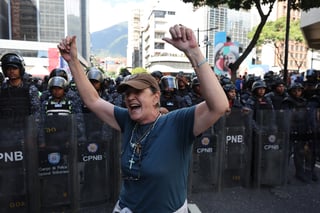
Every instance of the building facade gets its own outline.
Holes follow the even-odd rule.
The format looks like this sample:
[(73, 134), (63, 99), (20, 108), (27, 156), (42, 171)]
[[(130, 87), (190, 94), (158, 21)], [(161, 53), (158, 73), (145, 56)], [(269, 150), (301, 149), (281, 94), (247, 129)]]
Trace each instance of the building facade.
[(185, 55), (171, 45), (162, 40), (162, 38), (170, 36), (168, 29), (175, 24), (182, 24), (192, 28), (196, 22), (193, 18), (193, 8), (191, 4), (186, 4), (177, 0), (171, 1), (165, 0), (155, 2), (150, 11), (145, 12), (140, 38), (140, 51), (141, 65), (150, 72), (158, 70), (164, 73), (169, 73), (174, 74), (180, 72), (189, 73), (193, 73), (194, 71), (189, 61)]
[[(43, 58), (49, 58), (49, 51), (41, 49), (31, 48), (33, 44), (35, 48), (39, 42), (47, 45), (48, 49), (56, 46), (59, 41), (67, 35), (76, 35), (77, 37), (78, 50), (84, 65), (89, 60), (90, 50), (89, 15), (88, 11), (88, 2), (85, 0), (23, 0), (4, 0), (1, 1), (0, 14), (0, 39), (2, 40), (1, 44), (6, 44), (5, 40), (10, 40), (10, 46), (5, 45), (0, 47), (0, 54), (12, 51), (17, 52), (23, 56), (26, 61), (27, 69), (40, 64), (46, 68), (47, 63), (43, 64)], [(13, 45), (14, 41), (19, 41), (19, 45)], [(29, 64), (34, 62), (38, 64)], [(10, 49), (14, 47), (15, 49)]]

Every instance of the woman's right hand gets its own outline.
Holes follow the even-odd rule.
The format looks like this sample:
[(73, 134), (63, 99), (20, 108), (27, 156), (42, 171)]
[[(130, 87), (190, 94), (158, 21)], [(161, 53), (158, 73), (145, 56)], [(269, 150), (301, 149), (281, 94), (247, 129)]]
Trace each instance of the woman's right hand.
[(77, 53), (76, 40), (76, 36), (66, 36), (66, 38), (61, 40), (61, 41), (57, 46), (59, 50), (61, 55), (68, 63), (72, 60), (77, 60)]

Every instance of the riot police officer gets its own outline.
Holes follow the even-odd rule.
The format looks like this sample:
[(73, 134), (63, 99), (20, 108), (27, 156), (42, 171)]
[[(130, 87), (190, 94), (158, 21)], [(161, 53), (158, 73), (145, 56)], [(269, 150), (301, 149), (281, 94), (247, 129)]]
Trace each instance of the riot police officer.
[(242, 109), (243, 107), (242, 103), (240, 101), (237, 96), (236, 87), (233, 83), (229, 83), (224, 85), (223, 88), (227, 96), (229, 103), (230, 111), (233, 107), (233, 109)]
[[(108, 179), (107, 175), (110, 172), (107, 165), (106, 156), (111, 156), (106, 152), (111, 150), (106, 147), (112, 144), (110, 140), (113, 136), (113, 130), (93, 113), (83, 104), (82, 108), (83, 110), (84, 120), (86, 124), (85, 128), (87, 140), (79, 145), (79, 160), (78, 165), (79, 169), (80, 189), (80, 198), (83, 203), (98, 202), (104, 202), (108, 197)], [(91, 67), (86, 73), (87, 77), (101, 98), (108, 101), (108, 95), (104, 86), (104, 82), (103, 73), (95, 67)], [(91, 148), (95, 146), (95, 150)]]
[[(87, 72), (87, 77), (91, 83), (97, 91), (100, 97), (104, 99), (104, 100), (108, 100), (108, 95), (104, 87), (104, 81), (103, 74), (101, 71), (94, 67), (91, 67)], [(85, 106), (84, 105), (85, 109), (84, 107), (85, 113), (87, 110)]]
[(162, 72), (158, 70), (154, 71), (150, 74), (157, 80), (157, 82), (160, 84), (161, 79), (163, 76)]
[[(252, 85), (252, 86), (251, 90), (252, 94), (248, 99), (245, 104), (245, 107), (251, 109), (253, 113), (254, 127), (254, 128), (258, 128), (259, 127), (255, 124), (259, 123), (260, 127), (260, 131), (264, 126), (268, 128), (273, 126), (275, 121), (274, 119), (275, 119), (273, 112), (274, 107), (273, 106), (271, 100), (266, 97), (265, 98), (266, 87), (267, 89), (266, 83), (262, 80), (256, 80)], [(266, 117), (269, 119), (264, 120), (262, 115), (260, 114), (264, 112), (267, 112), (271, 115)], [(267, 111), (262, 111), (262, 110), (266, 110)]]
[(182, 107), (181, 101), (182, 102), (183, 101), (181, 97), (176, 94), (177, 89), (177, 85), (176, 78), (172, 76), (163, 76), (160, 82), (160, 87), (161, 91), (160, 102), (161, 107), (162, 107), (168, 110), (169, 111), (171, 111)]
[(115, 80), (115, 86), (114, 86), (108, 90), (108, 98), (107, 100), (111, 103), (117, 106), (120, 106), (125, 107), (124, 99), (122, 95), (123, 94), (121, 94), (117, 92), (117, 88), (123, 80), (124, 79), (120, 74)]
[[(23, 77), (25, 73), (25, 63), (23, 57), (15, 53), (7, 53), (2, 56), (0, 60), (3, 73), (7, 80), (1, 85), (0, 94), (0, 142), (0, 149), (6, 147), (10, 150), (14, 150), (24, 156), (24, 140), (25, 130), (27, 126), (25, 120), (31, 115), (35, 116), (32, 125), (36, 130), (38, 124), (40, 112), (40, 108), (39, 91), (34, 85), (24, 80)], [(26, 191), (25, 176), (25, 169), (20, 163), (19, 166), (4, 168), (3, 166), (0, 171), (0, 185), (1, 193), (10, 196), (10, 194), (25, 196)], [(3, 209), (1, 205), (0, 210), (1, 212)]]
[(315, 154), (314, 156), (315, 145), (314, 134), (312, 129), (311, 112), (307, 107), (307, 100), (303, 96), (303, 92), (304, 88), (301, 83), (292, 83), (288, 89), (289, 97), (285, 98), (283, 102), (283, 108), (289, 110), (288, 112), (291, 113), (290, 130), (290, 155), (293, 154), (293, 158), (296, 171), (295, 177), (303, 182), (308, 182), (312, 179), (317, 181), (317, 178), (314, 172), (315, 162)]
[(188, 107), (192, 105), (192, 102), (191, 97), (192, 99), (191, 86), (190, 88), (189, 82), (187, 78), (181, 70), (176, 76), (176, 80), (177, 84), (176, 94), (181, 101), (180, 103), (180, 107)]
[[(76, 105), (66, 96), (69, 84), (65, 78), (60, 76), (52, 76), (48, 83), (48, 90), (50, 94), (48, 98), (42, 102), (41, 113), (41, 123), (38, 140), (39, 144), (39, 160), (40, 168), (45, 168), (52, 172), (49, 174), (40, 174), (42, 206), (46, 207), (57, 203), (67, 205), (70, 201), (70, 175), (71, 152), (75, 147), (73, 142), (75, 138), (80, 142), (85, 140), (84, 124), (80, 105)], [(76, 123), (77, 127), (77, 131), (73, 131), (73, 123)], [(72, 122), (72, 118), (71, 114), (75, 115), (76, 122)]]
[(278, 78), (273, 81), (275, 82), (270, 83), (271, 91), (266, 94), (265, 97), (270, 99), (271, 100), (274, 107), (274, 109), (279, 110), (282, 108), (282, 103), (285, 98), (289, 96), (286, 90), (286, 88), (284, 82), (279, 78)]
[(3, 55), (1, 59), (1, 66), (4, 76), (8, 79), (1, 85), (0, 100), (0, 117), (5, 119), (8, 118), (22, 119), (29, 115), (34, 114), (37, 120), (39, 118), (40, 108), (39, 92), (37, 88), (32, 84), (23, 80), (23, 76), (25, 75), (25, 63), (23, 58), (19, 55), (15, 53), (8, 53)]
[(191, 95), (192, 105), (195, 105), (203, 101), (204, 101), (204, 99), (201, 94), (201, 90), (200, 83), (197, 77), (194, 77), (191, 81)]
[[(81, 101), (82, 102), (80, 97), (76, 90), (71, 89), (67, 89), (65, 94), (67, 98), (71, 100), (75, 105), (81, 105)], [(56, 76), (58, 76), (62, 77), (68, 82), (69, 82), (69, 78), (67, 73), (65, 69), (61, 68), (56, 68), (51, 71), (49, 76), (48, 81), (52, 78)], [(50, 95), (50, 91), (48, 90), (44, 90), (46, 91), (43, 91), (40, 98), (41, 102), (48, 99)], [(70, 82), (68, 86), (69, 88), (70, 86)], [(73, 109), (76, 110), (78, 109)], [(75, 112), (78, 113), (80, 112)]]

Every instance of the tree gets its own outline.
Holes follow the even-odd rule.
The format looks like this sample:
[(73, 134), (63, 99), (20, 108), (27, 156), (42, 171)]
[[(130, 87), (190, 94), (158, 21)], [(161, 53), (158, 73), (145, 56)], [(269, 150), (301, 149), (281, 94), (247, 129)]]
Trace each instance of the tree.
[(137, 67), (132, 70), (132, 74), (145, 73), (147, 73), (147, 70), (141, 67)]
[[(243, 53), (236, 62), (230, 65), (232, 72), (231, 80), (235, 80), (236, 76), (236, 71), (244, 60), (255, 46), (264, 27), (271, 12), (272, 12), (274, 5), (277, 1), (277, 0), (183, 0), (183, 2), (188, 3), (193, 3), (194, 6), (202, 6), (206, 5), (208, 6), (217, 7), (221, 5), (228, 5), (230, 9), (234, 9), (239, 10), (241, 9), (248, 10), (255, 7), (258, 11), (260, 18), (260, 22), (256, 29), (251, 41)], [(302, 0), (290, 0), (290, 9), (300, 9), (304, 11), (308, 11), (309, 9), (314, 8), (320, 7), (320, 1)], [(263, 11), (262, 6), (267, 6), (268, 10), (265, 12)], [(278, 0), (280, 3), (287, 0)]]
[(127, 68), (120, 68), (119, 75), (123, 76), (124, 77), (129, 76), (127, 75), (131, 75), (131, 74)]
[[(283, 53), (277, 50), (281, 50), (285, 43), (286, 17), (282, 17), (274, 21), (270, 21), (266, 23), (263, 29), (260, 34), (259, 38), (256, 45), (260, 46), (267, 43), (273, 45), (277, 51), (276, 52), (276, 57), (280, 65), (284, 65), (283, 60), (284, 60)], [(290, 33), (289, 39), (290, 41), (294, 41), (296, 43), (304, 43), (304, 38), (301, 31), (300, 26), (300, 20), (294, 20), (296, 21), (291, 21), (290, 26)], [(298, 62), (298, 61), (292, 53), (290, 53), (290, 57), (294, 60), (298, 69), (299, 70), (302, 65), (302, 62)], [(256, 31), (256, 27), (255, 27), (249, 32), (248, 37), (250, 39), (252, 39), (255, 32)]]

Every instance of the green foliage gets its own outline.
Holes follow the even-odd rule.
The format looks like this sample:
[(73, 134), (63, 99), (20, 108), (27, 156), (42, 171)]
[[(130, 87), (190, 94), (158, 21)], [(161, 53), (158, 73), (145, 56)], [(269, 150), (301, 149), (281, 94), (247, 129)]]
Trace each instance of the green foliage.
[[(183, 0), (183, 2), (187, 3), (191, 3), (195, 6), (201, 6), (206, 5), (214, 7), (217, 7), (221, 5), (226, 4), (228, 5), (230, 9), (237, 9), (235, 10), (243, 9), (248, 10), (256, 6), (257, 2), (258, 3), (262, 5), (268, 5), (272, 3), (276, 2), (276, 0), (228, 0)], [(291, 8), (294, 9), (303, 9), (301, 10), (307, 11), (312, 8), (315, 8), (320, 7), (320, 1), (318, 0), (291, 0)], [(279, 2), (283, 1), (287, 1), (285, 0), (278, 0)]]
[[(240, 65), (245, 59), (256, 45), (259, 39), (261, 33), (267, 22), (267, 20), (271, 13), (277, 0), (182, 0), (186, 3), (191, 3), (197, 7), (205, 5), (216, 7), (223, 5), (228, 5), (229, 8), (239, 10), (241, 9), (248, 10), (252, 8), (256, 8), (259, 14), (260, 18), (260, 22), (258, 26), (252, 31), (250, 35), (252, 39), (249, 44), (245, 49), (241, 56), (234, 63), (229, 65), (229, 68), (232, 70), (231, 75), (231, 80), (235, 82), (236, 76), (236, 72)], [(314, 8), (320, 7), (320, 0), (291, 0), (290, 9), (300, 9), (304, 11), (308, 11), (309, 9)], [(280, 40), (283, 37), (280, 31), (278, 32), (276, 31), (282, 29), (282, 23), (278, 23), (278, 25), (274, 26), (276, 30), (273, 35), (271, 31), (265, 32), (265, 38), (278, 39)], [(266, 6), (269, 10), (267, 12), (263, 11), (262, 6)], [(300, 38), (298, 35), (291, 39), (299, 40)], [(285, 71), (283, 79), (287, 79), (287, 74)], [(278, 2), (283, 2), (287, 0), (278, 0)], [(295, 33), (299, 33), (296, 30)], [(283, 29), (283, 34), (285, 31)]]
[[(266, 23), (263, 29), (257, 42), (258, 47), (259, 46), (266, 42), (274, 42), (272, 43), (278, 42), (285, 41), (286, 21), (286, 17), (282, 17), (274, 21), (270, 21)], [(304, 42), (304, 38), (301, 31), (300, 26), (300, 20), (290, 21), (290, 26), (289, 39), (298, 42)], [(252, 39), (256, 31), (257, 26), (249, 32), (248, 37), (250, 39)]]
[(123, 67), (121, 69), (120, 67), (119, 75), (126, 76), (131, 74), (127, 68)]
[(133, 74), (143, 73), (147, 73), (147, 70), (141, 67), (137, 67), (135, 68), (130, 72)]

